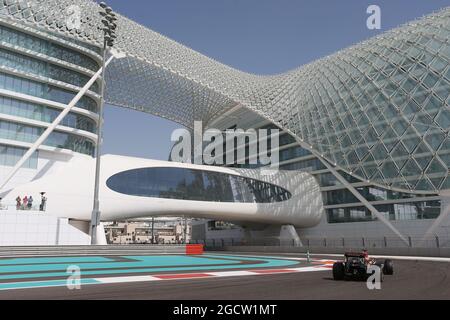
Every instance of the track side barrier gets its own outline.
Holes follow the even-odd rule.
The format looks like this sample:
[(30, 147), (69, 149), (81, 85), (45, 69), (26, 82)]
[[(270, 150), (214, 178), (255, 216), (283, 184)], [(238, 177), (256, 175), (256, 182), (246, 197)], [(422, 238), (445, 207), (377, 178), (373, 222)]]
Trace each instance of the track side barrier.
[[(267, 246), (225, 246), (221, 248), (207, 247), (206, 250), (216, 251), (256, 253), (258, 252), (263, 253), (300, 253), (304, 254), (308, 251), (312, 254), (334, 254), (338, 253), (341, 254), (347, 251), (361, 250), (363, 247), (343, 247), (339, 248), (333, 247), (311, 247)], [(450, 248), (368, 248), (370, 255), (405, 256), (432, 257), (450, 257)]]
[(197, 244), (187, 244), (185, 245), (105, 245), (83, 246), (22, 246), (0, 247), (0, 258), (17, 257), (51, 256), (87, 256), (92, 255), (104, 256), (137, 255), (147, 255), (170, 254), (178, 255), (182, 254), (191, 255), (200, 255), (204, 253), (203, 245)]
[(186, 252), (185, 250), (186, 255), (199, 255), (203, 254), (204, 250), (203, 245), (201, 244), (187, 244), (186, 247)]

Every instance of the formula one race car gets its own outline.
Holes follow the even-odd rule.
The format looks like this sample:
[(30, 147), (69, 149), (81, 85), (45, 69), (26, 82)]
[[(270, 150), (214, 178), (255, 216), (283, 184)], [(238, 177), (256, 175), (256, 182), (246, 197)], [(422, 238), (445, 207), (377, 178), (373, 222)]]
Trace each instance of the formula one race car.
[(372, 272), (368, 273), (368, 269), (370, 265), (375, 265), (379, 267), (382, 271), (380, 274), (381, 278), (380, 281), (383, 281), (383, 275), (393, 275), (393, 262), (387, 258), (384, 262), (378, 262), (372, 258), (368, 258), (367, 251), (357, 252), (359, 253), (349, 252), (345, 253), (344, 257), (344, 261), (335, 262), (333, 265), (333, 276), (334, 280), (354, 279), (365, 280), (372, 274)]

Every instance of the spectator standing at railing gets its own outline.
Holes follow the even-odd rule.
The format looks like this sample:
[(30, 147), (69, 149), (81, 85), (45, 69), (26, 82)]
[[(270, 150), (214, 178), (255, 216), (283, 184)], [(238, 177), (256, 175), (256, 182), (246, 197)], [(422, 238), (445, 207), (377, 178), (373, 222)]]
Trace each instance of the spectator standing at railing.
[(21, 199), (19, 195), (16, 199), (16, 210), (20, 210), (21, 206)]
[(47, 198), (45, 196), (45, 192), (41, 192), (41, 198), (40, 211), (45, 211), (45, 209)]
[(23, 209), (27, 209), (28, 201), (28, 197), (26, 196), (25, 195), (22, 201), (23, 205)]
[(32, 209), (33, 199), (31, 195), (28, 197), (28, 202), (27, 206), (30, 211)]

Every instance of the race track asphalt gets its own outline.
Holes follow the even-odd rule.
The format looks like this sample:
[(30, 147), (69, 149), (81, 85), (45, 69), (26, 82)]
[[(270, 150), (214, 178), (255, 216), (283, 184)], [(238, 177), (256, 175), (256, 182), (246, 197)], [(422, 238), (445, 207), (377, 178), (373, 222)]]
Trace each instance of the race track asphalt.
[(220, 277), (205, 279), (192, 279), (149, 282), (139, 282), (82, 286), (81, 290), (69, 290), (65, 287), (26, 289), (0, 291), (0, 299), (119, 299), (216, 300), (244, 300), (257, 299), (270, 300), (285, 299), (289, 300), (306, 299), (440, 299), (450, 299), (450, 263), (444, 262), (410, 261), (394, 260), (395, 271), (394, 275), (385, 277), (381, 290), (368, 290), (365, 282), (343, 281), (333, 281), (331, 271), (322, 271), (268, 275), (254, 275), (234, 277)]

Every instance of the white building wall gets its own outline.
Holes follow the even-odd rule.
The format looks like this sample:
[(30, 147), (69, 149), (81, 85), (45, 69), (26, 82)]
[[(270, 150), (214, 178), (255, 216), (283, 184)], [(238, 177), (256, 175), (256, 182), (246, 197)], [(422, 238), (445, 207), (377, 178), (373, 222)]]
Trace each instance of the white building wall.
[(69, 224), (69, 219), (65, 218), (60, 218), (49, 216), (44, 213), (27, 211), (3, 210), (0, 213), (0, 246), (11, 246), (52, 245), (90, 245), (90, 236), (77, 229)]
[[(68, 150), (61, 150), (58, 152), (49, 151), (50, 148), (43, 147), (45, 148), (39, 150), (37, 168), (34, 169), (25, 167), (21, 168), (6, 186), (3, 190), (9, 190), (21, 185), (25, 184), (51, 173), (58, 169), (63, 164), (65, 164), (75, 157), (88, 157), (80, 154), (76, 154)], [(4, 180), (10, 173), (13, 167), (9, 166), (0, 166), (0, 181)], [(26, 195), (21, 195), (22, 198)], [(35, 199), (38, 199), (37, 194)]]

